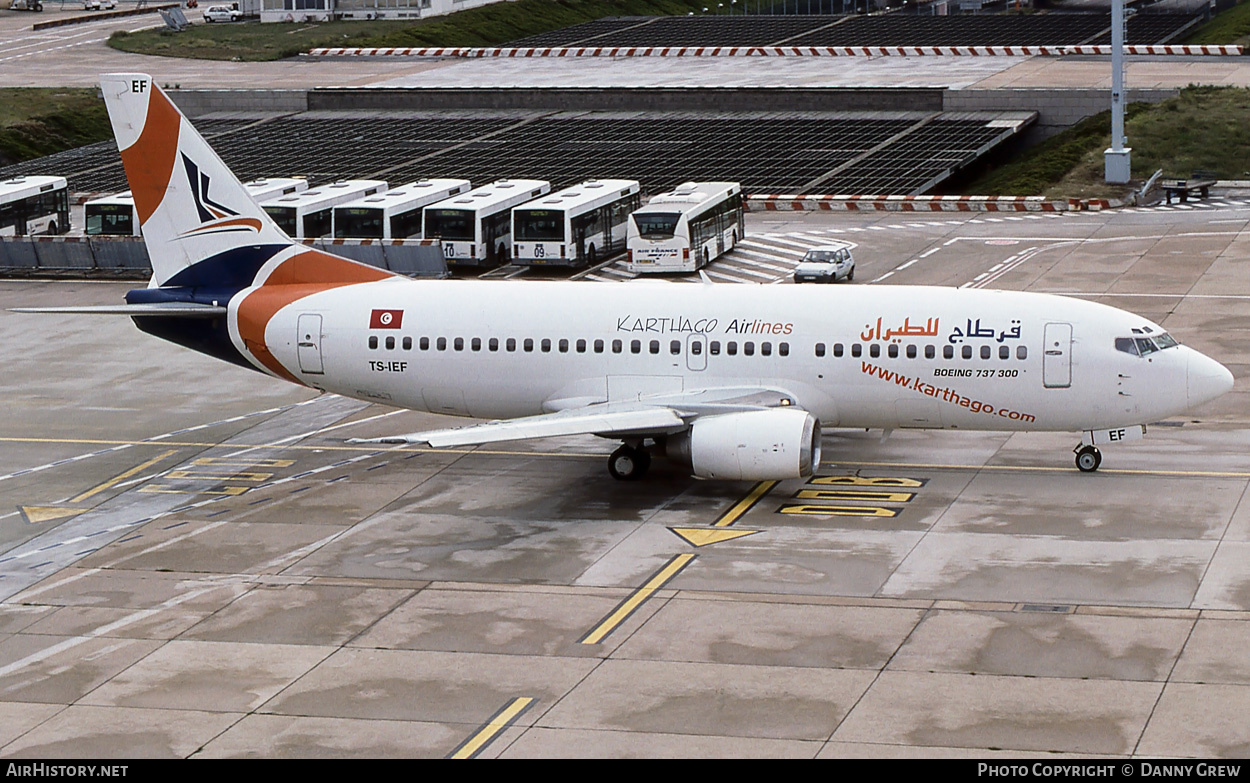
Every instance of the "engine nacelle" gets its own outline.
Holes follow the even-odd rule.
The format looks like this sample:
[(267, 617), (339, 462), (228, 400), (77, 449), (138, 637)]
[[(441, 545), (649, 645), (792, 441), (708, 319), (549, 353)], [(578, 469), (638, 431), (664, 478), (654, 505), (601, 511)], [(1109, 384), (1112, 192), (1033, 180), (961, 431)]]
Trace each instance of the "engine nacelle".
[(724, 414), (698, 418), (686, 432), (668, 437), (665, 446), (666, 457), (689, 466), (694, 476), (707, 479), (736, 480), (765, 480), (809, 477), (821, 459), (821, 430), (819, 421), (806, 411), (795, 408), (775, 408), (766, 410)]

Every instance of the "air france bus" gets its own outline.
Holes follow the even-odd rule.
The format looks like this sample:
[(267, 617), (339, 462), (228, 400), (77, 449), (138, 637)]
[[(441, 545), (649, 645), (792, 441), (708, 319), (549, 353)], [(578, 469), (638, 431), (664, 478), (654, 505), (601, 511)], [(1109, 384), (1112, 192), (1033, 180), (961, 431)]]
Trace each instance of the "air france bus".
[(64, 177), (46, 176), (24, 176), (0, 182), (0, 236), (16, 236), (40, 234), (60, 234), (69, 231), (70, 224), (67, 181)]
[(274, 199), (259, 201), (260, 205), (287, 235), (296, 240), (313, 239), (334, 235), (334, 207), (371, 195), (387, 192), (389, 185), (383, 180), (344, 180)]
[(733, 182), (689, 182), (679, 185), (673, 192), (656, 196), (642, 208), (633, 212), (629, 225), (628, 250), (628, 270), (635, 273), (689, 272), (701, 268), (734, 247), (744, 234), (744, 203), (740, 184)]
[(580, 266), (595, 265), (600, 258), (606, 259), (625, 250), (628, 217), (640, 204), (640, 182), (632, 180), (589, 180), (514, 208), (512, 212), (513, 263), (521, 265), (545, 265)]
[(423, 237), (423, 207), (471, 189), (470, 181), (461, 179), (431, 179), (418, 181), (336, 207), (334, 217), (334, 237), (339, 238), (403, 239)]
[[(140, 224), (131, 191), (87, 201), (84, 206), (87, 235), (141, 236)], [(308, 190), (308, 181), (303, 178), (266, 178), (245, 183), (245, 187), (258, 203), (271, 199)]]
[(500, 180), (426, 207), (424, 215), (424, 238), (440, 240), (446, 263), (450, 266), (497, 266), (509, 261), (511, 244), (511, 208), (550, 192), (548, 181), (518, 179), (514, 180)]

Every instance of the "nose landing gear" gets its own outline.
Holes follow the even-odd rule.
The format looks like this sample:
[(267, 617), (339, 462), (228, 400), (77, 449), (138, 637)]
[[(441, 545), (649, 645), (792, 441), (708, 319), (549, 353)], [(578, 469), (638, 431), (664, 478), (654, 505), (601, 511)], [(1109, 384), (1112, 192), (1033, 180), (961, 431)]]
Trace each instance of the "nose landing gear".
[(1081, 444), (1073, 451), (1076, 455), (1075, 462), (1078, 469), (1083, 472), (1093, 472), (1097, 470), (1101, 463), (1101, 453), (1099, 449), (1092, 445), (1087, 445)]

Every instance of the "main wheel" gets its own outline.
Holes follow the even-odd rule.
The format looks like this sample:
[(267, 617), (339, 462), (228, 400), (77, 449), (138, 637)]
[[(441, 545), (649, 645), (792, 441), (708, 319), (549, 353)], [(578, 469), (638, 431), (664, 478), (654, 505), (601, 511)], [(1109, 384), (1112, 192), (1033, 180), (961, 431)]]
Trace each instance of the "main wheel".
[(608, 463), (609, 472), (615, 479), (627, 481), (640, 479), (646, 472), (651, 462), (650, 453), (645, 449), (622, 445), (610, 455)]
[(1101, 453), (1097, 448), (1091, 445), (1086, 445), (1077, 450), (1075, 461), (1076, 465), (1081, 472), (1092, 472), (1097, 470), (1101, 462)]

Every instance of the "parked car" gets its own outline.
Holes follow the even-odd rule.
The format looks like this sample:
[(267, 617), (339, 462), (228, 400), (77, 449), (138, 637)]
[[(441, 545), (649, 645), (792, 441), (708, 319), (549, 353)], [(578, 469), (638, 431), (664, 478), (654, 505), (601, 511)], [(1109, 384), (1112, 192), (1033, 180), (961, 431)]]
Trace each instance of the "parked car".
[(84, 10), (94, 11), (95, 10), (112, 10), (116, 8), (116, 4), (115, 0), (83, 0), (83, 4)]
[(203, 18), (206, 23), (219, 22), (233, 22), (242, 20), (242, 12), (229, 6), (219, 5), (216, 5), (207, 7), (203, 12)]
[(794, 270), (793, 277), (796, 283), (808, 282), (831, 283), (841, 280), (853, 281), (855, 266), (850, 246), (842, 244), (813, 248), (806, 253)]

